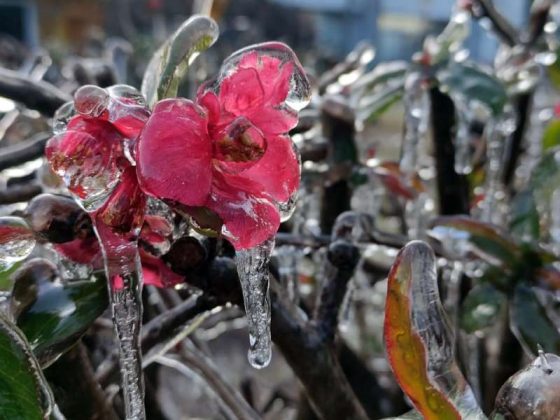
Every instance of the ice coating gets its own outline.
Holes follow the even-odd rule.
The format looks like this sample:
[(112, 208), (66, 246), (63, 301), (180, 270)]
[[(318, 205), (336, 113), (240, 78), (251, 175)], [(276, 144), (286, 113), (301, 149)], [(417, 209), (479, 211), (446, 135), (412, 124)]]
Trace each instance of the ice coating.
[(274, 245), (274, 239), (270, 239), (253, 248), (236, 251), (236, 265), (242, 289), (245, 309), (248, 325), (250, 346), (248, 354), (248, 360), (253, 367), (259, 369), (266, 367), (270, 363), (272, 351), (271, 334), (270, 330), (271, 310), (269, 292), (269, 277), (268, 264)]
[(52, 128), (54, 134), (60, 134), (64, 132), (70, 120), (76, 113), (73, 101), (69, 101), (58, 108), (53, 117)]
[(119, 349), (119, 360), (126, 415), (127, 419), (141, 420), (145, 419), (144, 394), (140, 341), (140, 335), (142, 315), (142, 302), (141, 298), (142, 286), (142, 271), (135, 234), (121, 235), (98, 221), (94, 221), (95, 229), (100, 241), (109, 288), (109, 295), (114, 327), (116, 332)]
[(400, 163), (400, 168), (402, 172), (409, 174), (416, 172), (418, 163), (418, 154), (419, 144), (422, 138), (427, 132), (429, 116), (429, 101), (424, 80), (421, 74), (417, 72), (408, 74), (405, 83), (405, 95), (404, 99), (405, 109), (405, 124), (404, 137), (402, 147), (402, 155)]
[(105, 89), (92, 85), (86, 85), (79, 88), (74, 95), (74, 105), (77, 112), (86, 117), (96, 118), (101, 116), (106, 110), (110, 100), (109, 94)]
[(36, 243), (33, 232), (24, 219), (17, 217), (5, 216), (0, 218), (0, 271), (4, 271), (8, 269), (18, 262), (23, 260), (29, 256), (33, 249)]
[(457, 125), (455, 136), (455, 152), (454, 169), (457, 174), (466, 175), (472, 172), (472, 147), (471, 143), (472, 139), (470, 128), (474, 116), (473, 116), (469, 102), (464, 99), (462, 95), (451, 95), (456, 109)]
[(470, 387), (464, 378), (455, 360), (454, 347), (454, 335), (440, 300), (437, 284), (436, 261), (434, 253), (426, 243), (419, 241), (413, 241), (405, 246), (398, 255), (389, 275), (384, 333), (390, 363), (400, 385), (419, 411), (425, 418), (474, 419), (486, 419), (477, 403)]
[(247, 54), (256, 53), (257, 57), (266, 56), (277, 58), (281, 63), (281, 68), (287, 65), (292, 65), (292, 69), (289, 92), (285, 100), (285, 104), (295, 111), (299, 111), (305, 107), (309, 102), (311, 98), (311, 87), (303, 68), (294, 52), (285, 44), (278, 42), (267, 42), (250, 46), (237, 51), (224, 60), (217, 81), (219, 83), (225, 78), (237, 70), (239, 63)]
[(499, 116), (489, 121), (485, 129), (485, 133), (487, 144), (487, 156), (485, 186), (485, 196), (483, 200), (480, 204), (480, 220), (486, 222), (491, 222), (499, 225), (504, 219), (501, 214), (499, 204), (502, 195), (502, 183), (504, 151), (509, 138), (513, 134), (516, 124), (514, 112), (507, 106), (506, 110)]

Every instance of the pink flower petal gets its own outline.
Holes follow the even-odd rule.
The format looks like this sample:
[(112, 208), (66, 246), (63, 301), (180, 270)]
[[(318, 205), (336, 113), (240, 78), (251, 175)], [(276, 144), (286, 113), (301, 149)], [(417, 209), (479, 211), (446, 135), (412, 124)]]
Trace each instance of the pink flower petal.
[(294, 149), (294, 145), (288, 137), (278, 136), (267, 138), (267, 149), (263, 157), (254, 165), (250, 168), (238, 174), (239, 179), (255, 181), (261, 186), (260, 192), (265, 192), (278, 202), (285, 202), (296, 192), (299, 186), (300, 178), (300, 166), (298, 157)]
[(184, 277), (173, 272), (170, 268), (166, 266), (164, 262), (148, 253), (140, 249), (140, 254), (142, 266), (143, 278), (144, 284), (151, 285), (162, 288), (172, 287), (176, 285), (184, 282)]
[(201, 206), (206, 202), (210, 189), (212, 176), (211, 171), (212, 147), (207, 130), (207, 118), (202, 108), (187, 99), (168, 99), (158, 103), (140, 136), (137, 145), (137, 172), (141, 187), (146, 193), (161, 199), (173, 200), (189, 206)]
[(254, 69), (248, 68), (240, 68), (231, 75), (223, 79), (220, 84), (219, 99), (223, 109), (238, 116), (244, 115), (248, 111), (261, 108), (264, 102), (264, 89), (258, 76), (258, 72)]
[(131, 166), (125, 170), (119, 184), (113, 191), (102, 208), (95, 213), (96, 220), (101, 222), (106, 226), (112, 228), (114, 231), (126, 233), (138, 228), (142, 225), (146, 202), (146, 198), (139, 186), (137, 181), (135, 168)]
[(96, 119), (88, 119), (78, 116), (72, 119), (68, 125), (68, 131), (51, 138), (47, 144), (45, 153), (54, 172), (63, 178), (69, 190), (82, 199), (101, 193), (109, 187), (113, 186), (118, 180), (126, 160), (121, 142), (122, 137), (108, 122)]
[(260, 188), (257, 183), (245, 182), (247, 190), (237, 189), (245, 181), (235, 175), (230, 175), (226, 178), (216, 173), (211, 196), (206, 206), (220, 216), (224, 224), (222, 233), (233, 245), (237, 249), (244, 249), (253, 247), (267, 240), (277, 232), (280, 224), (280, 216), (276, 205), (264, 194), (255, 192)]
[(86, 239), (76, 239), (70, 242), (53, 245), (54, 249), (69, 260), (79, 264), (85, 264), (94, 266), (94, 268), (100, 268), (102, 265), (102, 257), (100, 245), (96, 237), (91, 237)]

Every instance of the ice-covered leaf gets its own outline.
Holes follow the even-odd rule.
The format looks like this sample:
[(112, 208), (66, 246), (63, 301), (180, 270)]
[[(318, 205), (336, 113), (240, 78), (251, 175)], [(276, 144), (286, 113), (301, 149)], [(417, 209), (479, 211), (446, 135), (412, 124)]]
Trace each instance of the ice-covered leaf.
[(40, 420), (48, 418), (50, 409), (47, 397), (44, 392), (44, 379), (39, 367), (25, 338), (21, 331), (0, 313), (0, 418), (14, 420)]
[(538, 165), (534, 169), (529, 184), (529, 189), (533, 191), (534, 196), (537, 208), (541, 216), (549, 215), (551, 208), (552, 197), (554, 193), (560, 186), (560, 148), (556, 147), (548, 150), (543, 156)]
[(507, 93), (505, 88), (499, 80), (481, 68), (474, 64), (466, 62), (462, 63), (452, 62), (448, 66), (437, 73), (437, 78), (443, 90), (456, 94), (461, 95), (468, 101), (475, 100), (486, 105), (494, 115), (498, 115), (502, 112), (507, 101)]
[(560, 120), (553, 120), (547, 126), (543, 135), (542, 144), (543, 150), (547, 150), (560, 145)]
[(214, 20), (208, 17), (196, 15), (191, 17), (179, 27), (176, 31), (160, 48), (153, 56), (146, 70), (142, 83), (142, 92), (149, 106), (162, 99), (176, 96), (179, 84), (191, 64), (199, 53), (207, 49), (217, 40), (219, 33), (218, 26)]
[(425, 187), (420, 177), (416, 174), (409, 175), (402, 172), (398, 163), (386, 161), (372, 168), (372, 173), (379, 178), (389, 193), (408, 200), (416, 198), (421, 192), (425, 191)]
[(519, 248), (507, 234), (494, 225), (481, 222), (467, 216), (447, 216), (436, 218), (432, 223), (432, 228), (429, 234), (440, 241), (444, 249), (448, 251), (453, 255), (458, 254), (455, 250), (458, 241), (460, 241), (464, 255), (460, 255), (457, 257), (464, 257), (469, 251), (492, 264), (497, 265), (511, 266), (516, 263), (520, 253)]
[(389, 360), (398, 383), (420, 413), (427, 419), (442, 419), (483, 418), (469, 386), (462, 375), (455, 360), (454, 349), (454, 337), (440, 300), (437, 285), (436, 261), (434, 253), (426, 243), (419, 241), (414, 241), (405, 246), (398, 254), (389, 274), (384, 327), (385, 343)]
[(481, 284), (470, 290), (462, 305), (460, 322), (461, 328), (468, 333), (472, 333), (483, 330), (493, 325), (500, 313), (506, 302), (506, 296), (492, 286), (487, 284)]
[(526, 284), (522, 283), (516, 287), (511, 304), (510, 319), (510, 326), (512, 331), (526, 352), (533, 355), (538, 354), (539, 345), (547, 352), (560, 353), (560, 333), (553, 323), (548, 317), (544, 307), (540, 303), (533, 288)]
[(517, 194), (512, 201), (511, 208), (510, 230), (513, 235), (520, 240), (527, 241), (538, 240), (540, 235), (539, 216), (532, 190), (524, 190)]
[(103, 276), (97, 276), (88, 281), (84, 281), (62, 284), (57, 276), (55, 267), (47, 261), (38, 259), (29, 262), (14, 274), (14, 285), (10, 303), (13, 315), (19, 328), (24, 332), (35, 355), (42, 365), (48, 365), (76, 342), (97, 317), (101, 315), (108, 305), (107, 296), (107, 286)]

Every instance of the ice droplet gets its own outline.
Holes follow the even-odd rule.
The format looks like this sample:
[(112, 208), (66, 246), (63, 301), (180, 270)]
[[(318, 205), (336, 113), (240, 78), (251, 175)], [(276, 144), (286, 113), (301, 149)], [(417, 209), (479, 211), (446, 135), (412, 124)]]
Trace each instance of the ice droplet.
[(28, 257), (34, 248), (35, 244), (34, 234), (26, 222), (22, 218), (9, 216), (0, 217), (0, 271), (4, 271), (8, 269), (18, 262)]
[(272, 238), (255, 247), (237, 251), (236, 258), (237, 269), (241, 285), (248, 325), (250, 346), (248, 354), (248, 360), (253, 367), (259, 369), (266, 367), (270, 363), (272, 350), (270, 328), (271, 310), (269, 294), (269, 281), (268, 262), (274, 246), (274, 239)]
[(73, 101), (69, 101), (58, 108), (53, 117), (52, 129), (54, 134), (59, 134), (63, 133), (66, 129), (67, 125), (70, 120), (76, 113)]
[(86, 85), (79, 88), (74, 95), (74, 105), (77, 112), (86, 117), (93, 118), (100, 117), (106, 110), (110, 100), (110, 98), (106, 90), (97, 86), (91, 85)]

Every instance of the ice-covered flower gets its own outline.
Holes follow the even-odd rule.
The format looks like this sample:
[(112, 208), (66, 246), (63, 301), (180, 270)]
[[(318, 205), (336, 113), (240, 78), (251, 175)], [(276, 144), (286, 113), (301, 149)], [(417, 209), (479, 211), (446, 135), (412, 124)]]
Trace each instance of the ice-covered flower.
[(308, 97), (307, 80), (295, 55), (287, 46), (277, 43), (267, 43), (241, 51), (226, 60), (216, 81), (202, 86), (195, 102), (180, 98), (163, 100), (157, 103), (138, 140), (136, 152), (138, 175), (141, 187), (146, 193), (174, 204), (196, 219), (211, 212), (219, 218), (222, 233), (238, 249), (250, 248), (263, 242), (275, 234), (281, 221), (280, 206), (291, 198), (298, 189), (300, 174), (298, 154), (287, 132), (297, 124), (297, 110)]
[(46, 144), (46, 156), (54, 172), (61, 176), (69, 190), (79, 199), (86, 209), (106, 225), (123, 232), (141, 224), (141, 217), (146, 199), (138, 186), (133, 159), (130, 152), (149, 115), (148, 111), (141, 96), (131, 87), (121, 85), (105, 89), (94, 86), (84, 86), (75, 93), (73, 106), (78, 113)]

